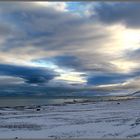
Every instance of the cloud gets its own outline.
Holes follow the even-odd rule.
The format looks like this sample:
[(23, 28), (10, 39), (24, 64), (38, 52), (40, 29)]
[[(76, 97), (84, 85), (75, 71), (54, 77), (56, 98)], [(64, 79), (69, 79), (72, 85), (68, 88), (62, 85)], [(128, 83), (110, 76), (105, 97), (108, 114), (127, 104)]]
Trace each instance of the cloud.
[[(127, 27), (134, 28), (139, 28), (140, 26), (140, 15), (138, 14), (140, 11), (140, 4), (137, 2), (131, 2), (133, 3), (127, 2), (123, 3), (119, 2), (108, 3), (106, 2), (102, 2), (95, 6), (93, 6), (93, 12), (92, 17), (93, 19), (96, 18), (104, 23), (109, 24), (123, 24), (127, 26)], [(91, 10), (90, 12), (92, 12)]]
[(49, 2), (33, 2), (36, 4), (44, 7), (51, 8), (55, 9), (56, 10), (61, 11), (64, 12), (62, 11), (67, 11), (67, 6), (66, 2), (51, 2), (53, 3)]
[(130, 51), (128, 50), (125, 55), (126, 59), (131, 60), (138, 62), (139, 62), (140, 56), (140, 49), (136, 49), (132, 51)]
[(42, 58), (33, 60), (32, 61), (36, 63), (46, 63), (47, 64), (49, 62), (62, 68), (76, 69), (78, 67), (82, 67), (81, 59), (80, 61), (79, 58), (75, 56), (69, 55), (61, 55), (63, 56), (58, 56), (46, 58)]
[[(19, 30), (21, 34), (18, 33), (7, 39), (6, 39), (2, 45), (1, 56), (2, 57), (1, 61), (7, 61), (7, 57), (5, 58), (6, 55), (10, 57), (9, 61), (14, 59), (18, 62), (27, 59), (26, 61), (31, 61), (35, 59), (39, 59), (43, 57), (58, 59), (57, 61), (62, 67), (62, 63), (68, 67), (71, 67), (79, 71), (91, 71), (89, 70), (97, 71), (112, 70), (114, 66), (108, 62), (113, 56), (108, 56), (103, 53), (102, 49), (104, 45), (104, 42), (108, 42), (113, 39), (111, 39), (111, 31), (106, 28), (102, 27), (100, 24), (94, 23), (89, 19), (78, 15), (69, 11), (65, 12), (60, 12), (55, 10), (50, 7), (43, 7), (39, 5), (35, 5), (34, 3), (28, 3), (28, 7), (26, 2), (22, 4), (17, 2), (15, 4), (11, 4), (10, 8), (7, 8), (8, 4), (3, 4), (1, 9), (1, 13), (5, 14), (4, 22), (11, 22), (10, 28), (13, 24), (15, 27), (15, 32)], [(60, 61), (60, 57), (64, 57), (68, 55), (70, 57), (74, 57), (70, 60), (67, 59), (68, 63), (61, 60)], [(79, 64), (74, 64), (76, 60)], [(67, 65), (69, 62), (69, 66)]]
[(88, 84), (93, 85), (105, 85), (110, 84), (123, 83), (124, 82), (131, 77), (130, 75), (116, 74), (111, 74), (107, 75), (106, 74), (102, 75), (99, 75), (91, 77), (93, 76), (89, 76), (88, 80)]
[(0, 79), (0, 86), (9, 85), (17, 85), (24, 84), (24, 79), (18, 77), (8, 76), (2, 76), (1, 74)]
[(3, 76), (10, 76), (24, 79), (25, 82), (31, 84), (39, 84), (46, 83), (50, 80), (52, 80), (55, 76), (59, 76), (57, 74), (49, 70), (41, 68), (30, 67), (24, 66), (8, 65), (4, 64), (0, 64), (0, 75)]
[[(139, 32), (137, 32), (139, 25), (139, 20), (137, 12), (139, 12), (139, 4), (135, 3), (121, 3), (117, 2), (113, 3), (103, 2), (90, 3), (91, 7), (86, 3), (77, 3), (74, 9), (72, 9), (73, 3), (61, 3), (41, 2), (43, 3), (29, 2), (30, 3), (22, 2), (6, 3), (2, 2), (0, 6), (0, 27), (1, 31), (0, 36), (0, 76), (8, 76), (20, 79), (22, 79), (26, 85), (37, 84), (54, 85), (52, 87), (66, 85), (72, 85), (76, 87), (78, 81), (79, 86), (86, 83), (88, 88), (95, 86), (95, 91), (97, 87), (102, 89), (104, 89), (98, 86), (105, 86), (112, 85), (109, 89), (125, 88), (121, 85), (131, 79), (135, 78), (139, 75), (138, 54), (139, 45), (137, 41), (139, 40)], [(135, 45), (136, 52), (130, 48)], [(10, 78), (8, 78), (6, 83), (10, 84)], [(137, 28), (136, 30), (132, 29), (130, 30), (126, 27), (133, 28)], [(85, 12), (84, 11), (88, 12), (88, 16)], [(130, 53), (127, 54), (129, 49)], [(131, 60), (131, 56), (134, 58)], [(86, 5), (84, 9), (84, 4)]]

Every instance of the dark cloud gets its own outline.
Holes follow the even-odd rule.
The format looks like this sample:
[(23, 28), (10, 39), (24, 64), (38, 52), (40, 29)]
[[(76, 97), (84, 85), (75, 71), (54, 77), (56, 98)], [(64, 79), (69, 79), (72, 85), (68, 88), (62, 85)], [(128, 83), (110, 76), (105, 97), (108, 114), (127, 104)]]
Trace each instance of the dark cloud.
[(4, 23), (1, 23), (0, 26), (0, 36), (7, 36), (11, 35), (12, 31), (12, 27), (11, 29), (8, 24)]
[(62, 68), (67, 68), (76, 69), (78, 67), (82, 67), (82, 65), (81, 61), (78, 57), (70, 55), (61, 55), (63, 56), (58, 56), (47, 58), (43, 58), (32, 60), (34, 62), (39, 62), (37, 63), (46, 62), (50, 62), (56, 65), (57, 65)]
[(110, 74), (106, 75), (106, 74), (103, 75), (89, 76), (87, 80), (88, 80), (88, 84), (91, 85), (103, 85), (110, 84), (123, 83), (124, 82), (131, 77), (133, 76), (129, 75), (121, 74), (117, 74), (113, 73), (115, 74)]
[(3, 85), (1, 86), (0, 84), (0, 96), (25, 96), (23, 97), (28, 96), (26, 97), (31, 96), (38, 96), (53, 97), (70, 96), (74, 97), (72, 96), (76, 95), (72, 93), (75, 91), (79, 91), (79, 94), (81, 90), (79, 89), (76, 90), (75, 88), (64, 87), (56, 86), (52, 87), (45, 85), (46, 86), (42, 85), (36, 86), (27, 84), (13, 85), (5, 84), (7, 85)]
[(62, 55), (58, 55), (54, 57), (44, 58), (36, 59), (32, 60), (33, 62), (42, 63), (42, 62), (45, 63), (50, 62), (58, 66), (58, 67), (69, 69), (73, 69), (80, 72), (110, 72), (108, 71), (112, 72), (115, 68), (115, 66), (107, 62), (106, 63), (106, 59), (109, 59), (108, 56), (101, 55), (97, 53), (91, 53), (93, 54), (92, 57), (90, 53), (89, 52), (89, 56), (82, 54), (78, 54), (72, 55), (68, 54)]
[(12, 65), (4, 64), (0, 64), (0, 75), (3, 76), (10, 76), (22, 78), (24, 79), (26, 83), (35, 84), (47, 83), (48, 81), (53, 79), (55, 76), (59, 76), (57, 74), (52, 71), (46, 69), (33, 67), (21, 66)]
[(140, 26), (140, 14), (139, 16), (140, 10), (140, 3), (138, 2), (130, 3), (132, 2), (115, 2), (111, 3), (111, 2), (109, 3), (104, 2), (100, 3), (93, 8), (93, 11), (96, 13), (92, 15), (93, 18), (97, 18), (98, 19), (104, 23), (108, 24), (111, 23), (111, 24), (122, 23), (129, 27), (139, 28)]
[(140, 49), (136, 49), (134, 50), (133, 50), (129, 51), (131, 50), (126, 51), (125, 56), (126, 59), (131, 60), (138, 62), (139, 62), (140, 58)]

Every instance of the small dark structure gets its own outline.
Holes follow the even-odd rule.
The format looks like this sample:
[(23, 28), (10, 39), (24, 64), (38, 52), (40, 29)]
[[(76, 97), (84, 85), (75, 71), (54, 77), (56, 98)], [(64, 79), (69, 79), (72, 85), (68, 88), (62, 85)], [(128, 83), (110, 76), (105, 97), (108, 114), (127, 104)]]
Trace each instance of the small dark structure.
[(74, 98), (73, 102), (76, 103), (77, 102)]
[(36, 111), (40, 111), (40, 108), (37, 108)]

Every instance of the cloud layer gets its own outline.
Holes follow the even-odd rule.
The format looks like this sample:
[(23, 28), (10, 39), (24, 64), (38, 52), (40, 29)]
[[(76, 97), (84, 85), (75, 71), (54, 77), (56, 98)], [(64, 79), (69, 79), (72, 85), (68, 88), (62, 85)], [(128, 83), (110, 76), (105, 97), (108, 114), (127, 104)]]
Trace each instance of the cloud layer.
[[(23, 86), (32, 87), (32, 85), (36, 85), (37, 91), (49, 87), (73, 88), (76, 90), (78, 86), (80, 91), (84, 89), (86, 90), (101, 91), (105, 94), (110, 91), (117, 91), (126, 90), (126, 88), (133, 90), (139, 90), (139, 85), (136, 83), (139, 82), (139, 73), (140, 69), (139, 64), (140, 22), (139, 14), (140, 4), (136, 2), (131, 3), (125, 2), (126, 3), (114, 2), (93, 2), (89, 3), (85, 2), (28, 2), (1, 2), (0, 9), (0, 85), (14, 85), (14, 92), (17, 87)], [(2, 78), (6, 82), (2, 83)]]

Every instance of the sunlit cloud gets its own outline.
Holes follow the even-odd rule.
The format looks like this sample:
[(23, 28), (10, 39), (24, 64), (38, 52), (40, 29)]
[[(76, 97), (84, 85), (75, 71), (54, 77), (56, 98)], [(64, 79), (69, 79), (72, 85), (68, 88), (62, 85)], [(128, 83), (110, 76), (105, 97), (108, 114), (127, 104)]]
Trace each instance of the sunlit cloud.
[(126, 60), (117, 60), (110, 62), (115, 65), (118, 70), (118, 72), (122, 73), (126, 73), (133, 72), (136, 68), (140, 67), (138, 66), (140, 65), (135, 62)]
[(59, 77), (56, 77), (57, 80), (63, 80), (69, 83), (74, 83), (85, 84), (87, 82), (84, 76), (83, 78), (81, 75), (81, 73), (77, 72), (64, 72), (62, 73), (61, 73)]
[(38, 1), (40, 2), (34, 2), (34, 4), (38, 4), (36, 5), (48, 8), (54, 8), (55, 10), (62, 11), (67, 11), (67, 6), (66, 2), (50, 2), (44, 1), (46, 2), (42, 1)]

